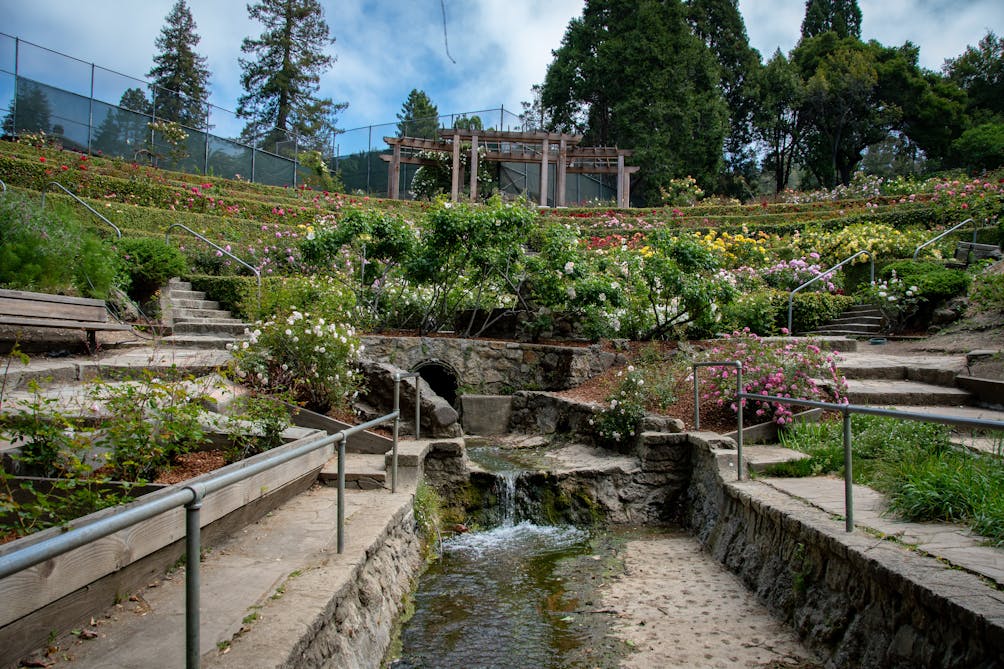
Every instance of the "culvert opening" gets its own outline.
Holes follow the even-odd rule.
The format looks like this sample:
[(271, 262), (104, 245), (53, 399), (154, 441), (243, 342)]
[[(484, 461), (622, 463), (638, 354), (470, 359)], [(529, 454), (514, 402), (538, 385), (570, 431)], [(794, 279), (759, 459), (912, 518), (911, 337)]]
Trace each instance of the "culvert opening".
[(458, 385), (457, 373), (447, 365), (437, 361), (428, 361), (419, 364), (415, 369), (435, 393), (444, 399), (452, 406), (456, 405)]

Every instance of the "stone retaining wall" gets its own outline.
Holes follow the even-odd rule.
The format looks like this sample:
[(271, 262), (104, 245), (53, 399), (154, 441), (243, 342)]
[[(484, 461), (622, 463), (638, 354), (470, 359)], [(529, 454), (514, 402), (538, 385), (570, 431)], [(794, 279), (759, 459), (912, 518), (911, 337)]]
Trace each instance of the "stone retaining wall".
[(456, 371), (458, 384), (466, 392), (481, 394), (507, 394), (519, 389), (560, 390), (577, 386), (614, 365), (626, 362), (623, 354), (605, 351), (597, 345), (587, 346), (558, 346), (506, 341), (495, 341), (440, 337), (390, 337), (372, 335), (361, 337), (368, 358), (392, 364), (403, 369), (411, 370), (422, 363), (433, 361), (443, 364)]
[(330, 588), (331, 576), (327, 570), (339, 567), (323, 565), (288, 580), (282, 597), (270, 603), (267, 614), (273, 628), (260, 638), (250, 637), (246, 643), (235, 644), (229, 654), (215, 656), (208, 664), (215, 669), (245, 669), (268, 666), (284, 669), (315, 669), (335, 667), (342, 669), (378, 669), (389, 645), (394, 625), (421, 567), (420, 545), (411, 504), (405, 504), (391, 519), (384, 530), (370, 543), (364, 559), (356, 563), (349, 578), (340, 580), (344, 585), (334, 592)]
[(780, 493), (750, 495), (743, 487), (756, 484), (723, 480), (722, 472), (735, 454), (716, 450), (713, 444), (694, 441), (693, 471), (684, 506), (685, 520), (714, 558), (738, 575), (752, 592), (806, 641), (823, 647), (833, 667), (898, 667), (987, 668), (1004, 666), (1004, 619), (997, 617), (1002, 607), (991, 598), (994, 592), (974, 574), (948, 569), (943, 564), (888, 541), (858, 532), (846, 535), (824, 512), (812, 510)]

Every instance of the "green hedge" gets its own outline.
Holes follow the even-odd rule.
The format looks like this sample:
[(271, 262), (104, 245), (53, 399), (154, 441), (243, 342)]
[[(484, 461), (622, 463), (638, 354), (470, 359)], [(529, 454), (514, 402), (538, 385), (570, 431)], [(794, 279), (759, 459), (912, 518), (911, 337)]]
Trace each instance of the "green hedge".
[[(722, 326), (729, 330), (741, 330), (747, 327), (760, 336), (778, 335), (787, 327), (789, 292), (770, 289), (766, 289), (741, 296), (724, 310)], [(792, 328), (795, 333), (813, 330), (837, 317), (855, 302), (852, 296), (819, 292), (795, 293), (792, 303)]]

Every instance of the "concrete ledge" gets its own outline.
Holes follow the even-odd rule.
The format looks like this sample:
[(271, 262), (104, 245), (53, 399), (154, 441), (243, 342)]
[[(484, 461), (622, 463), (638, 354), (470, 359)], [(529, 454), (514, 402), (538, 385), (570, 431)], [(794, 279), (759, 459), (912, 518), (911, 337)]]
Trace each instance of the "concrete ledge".
[(1004, 380), (990, 379), (961, 375), (955, 378), (958, 386), (976, 396), (978, 405), (994, 408), (1004, 407)]
[(512, 410), (512, 395), (462, 395), (460, 399), (462, 410), (462, 423), (465, 433), (480, 435), (495, 435), (508, 433)]

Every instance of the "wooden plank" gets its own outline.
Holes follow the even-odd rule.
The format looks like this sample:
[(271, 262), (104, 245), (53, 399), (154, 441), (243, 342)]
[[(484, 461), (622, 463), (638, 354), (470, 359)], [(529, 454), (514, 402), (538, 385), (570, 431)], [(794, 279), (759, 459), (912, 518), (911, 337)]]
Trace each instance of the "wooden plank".
[(104, 301), (99, 299), (40, 293), (7, 289), (0, 289), (0, 297), (6, 297), (18, 299), (28, 299), (36, 301), (96, 306), (104, 307)]
[(0, 314), (0, 324), (33, 327), (63, 328), (67, 329), (84, 330), (122, 331), (131, 330), (132, 326), (126, 324), (108, 323), (89, 321), (82, 321), (38, 318), (25, 318)]
[[(184, 537), (185, 531), (185, 509), (180, 507), (0, 580), (0, 600), (5, 603), (0, 613), (0, 627), (50, 603)], [(205, 498), (200, 516), (201, 525), (206, 525), (251, 502), (274, 492), (312, 470), (319, 470), (331, 456), (331, 446), (314, 451), (209, 495)], [(283, 449), (293, 449), (308, 440), (321, 438), (315, 434), (279, 447)], [(102, 517), (117, 510), (109, 509), (87, 518)], [(252, 458), (233, 467), (240, 469), (256, 459)], [(16, 541), (7, 546), (7, 550), (17, 549)], [(214, 472), (195, 479), (210, 477), (221, 473)], [(176, 485), (164, 490), (177, 490)], [(150, 497), (132, 503), (138, 504)]]
[(107, 319), (107, 312), (103, 302), (98, 305), (89, 305), (62, 303), (13, 298), (0, 296), (0, 314), (30, 317), (102, 322)]

